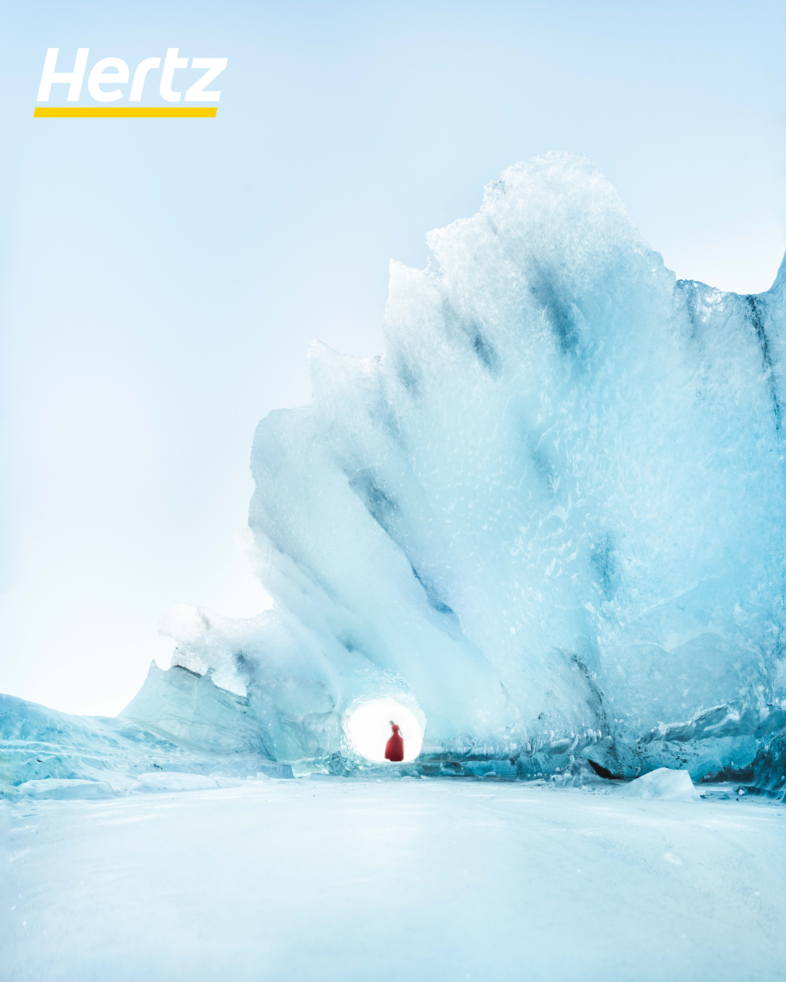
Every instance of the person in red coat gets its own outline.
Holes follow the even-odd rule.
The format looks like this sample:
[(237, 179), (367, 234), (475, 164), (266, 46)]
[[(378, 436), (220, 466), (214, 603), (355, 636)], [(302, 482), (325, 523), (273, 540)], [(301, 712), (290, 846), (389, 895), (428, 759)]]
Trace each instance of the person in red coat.
[(400, 727), (391, 721), (393, 734), (387, 742), (385, 750), (385, 759), (391, 761), (403, 761), (404, 757), (404, 746), (403, 739), (400, 734)]

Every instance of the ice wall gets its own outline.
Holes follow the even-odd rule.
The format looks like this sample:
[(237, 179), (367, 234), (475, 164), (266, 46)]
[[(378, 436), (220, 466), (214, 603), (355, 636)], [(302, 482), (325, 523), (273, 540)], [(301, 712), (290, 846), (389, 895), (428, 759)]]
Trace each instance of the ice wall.
[(614, 189), (584, 157), (550, 153), (510, 168), (487, 189), (479, 213), (427, 236), (435, 260), (422, 272), (392, 262), (382, 356), (368, 360), (342, 356), (316, 342), (309, 353), (313, 404), (270, 414), (258, 427), (251, 456), (256, 489), (250, 510), (256, 569), (276, 606), (256, 620), (231, 622), (200, 611), (179, 633), (176, 662), (246, 694), (265, 734), (267, 750), (280, 761), (348, 753), (340, 721), (354, 704), (388, 694), (409, 701), (427, 720), (423, 755), (454, 763), (489, 759), (521, 775), (551, 769), (581, 750), (608, 772), (630, 775), (665, 764), (690, 767), (695, 777), (748, 766), (782, 729), (786, 676), (783, 646), (785, 477), (784, 432), (784, 266), (770, 292), (741, 297), (675, 278), (633, 227)]
[(219, 787), (223, 782), (254, 777), (292, 777), (291, 768), (269, 762), (261, 740), (258, 722), (250, 711), (247, 699), (216, 687), (211, 681), (179, 668), (162, 671), (153, 663), (143, 689), (117, 718), (75, 716), (6, 695), (0, 695), (0, 800), (22, 797), (67, 798), (102, 797), (138, 790)]

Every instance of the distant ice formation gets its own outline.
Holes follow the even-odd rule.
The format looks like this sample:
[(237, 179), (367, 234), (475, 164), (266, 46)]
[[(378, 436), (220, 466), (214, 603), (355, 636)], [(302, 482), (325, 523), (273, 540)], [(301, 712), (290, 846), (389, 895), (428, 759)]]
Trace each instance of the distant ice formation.
[[(0, 695), (0, 798), (22, 796), (31, 798), (54, 799), (107, 797), (128, 791), (223, 786), (224, 782), (253, 777), (292, 777), (291, 767), (269, 761), (260, 740), (257, 725), (242, 726), (247, 700), (214, 686), (212, 682), (177, 667), (165, 672), (152, 665), (145, 686), (119, 718), (82, 717), (56, 711), (7, 695)], [(150, 726), (135, 721), (132, 715), (156, 717)]]
[[(234, 723), (203, 717), (196, 701), (188, 724), (252, 734), (270, 759), (312, 769), (345, 770), (361, 765), (342, 724), (352, 710), (373, 699), (394, 699), (421, 715), (426, 726), (420, 764), (441, 772), (527, 777), (564, 768), (572, 756), (584, 755), (601, 774), (630, 777), (663, 766), (686, 768), (695, 780), (717, 775), (758, 776), (770, 787), (782, 786), (786, 697), (784, 630), (786, 499), (784, 265), (768, 293), (742, 297), (675, 277), (635, 230), (612, 186), (584, 157), (556, 152), (508, 169), (487, 190), (479, 213), (427, 236), (435, 260), (419, 272), (392, 262), (382, 356), (367, 360), (341, 355), (316, 342), (309, 351), (313, 404), (272, 413), (258, 425), (251, 461), (256, 487), (250, 509), (256, 571), (275, 606), (255, 619), (232, 621), (199, 609), (177, 627), (175, 663), (238, 695)], [(146, 725), (159, 725), (162, 708), (143, 690), (126, 715)]]

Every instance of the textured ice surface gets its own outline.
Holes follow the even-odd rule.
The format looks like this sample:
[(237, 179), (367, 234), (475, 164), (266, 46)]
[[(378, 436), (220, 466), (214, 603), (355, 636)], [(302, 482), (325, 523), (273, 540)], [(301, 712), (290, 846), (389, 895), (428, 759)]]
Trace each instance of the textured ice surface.
[(634, 229), (614, 189), (584, 157), (551, 154), (510, 168), (487, 189), (479, 214), (428, 235), (434, 261), (422, 272), (392, 263), (383, 355), (368, 360), (343, 356), (317, 343), (309, 351), (313, 404), (270, 414), (258, 427), (251, 456), (256, 488), (249, 513), (258, 573), (276, 606), (256, 619), (235, 622), (195, 609), (191, 626), (180, 630), (176, 661), (246, 695), (271, 756), (282, 761), (347, 754), (339, 721), (355, 706), (373, 697), (405, 699), (427, 719), (422, 759), (442, 760), (458, 771), (492, 759), (498, 772), (533, 774), (563, 766), (567, 755), (584, 752), (609, 773), (629, 776), (664, 765), (689, 768), (695, 779), (729, 770), (743, 773), (783, 729), (786, 683), (783, 647), (786, 472), (782, 410), (784, 395), (784, 266), (770, 292), (743, 297), (675, 278)]
[(217, 982), (300, 982), (466, 982), (727, 982), (781, 982), (786, 976), (786, 815), (783, 808), (746, 795), (741, 800), (644, 801), (608, 794), (553, 790), (542, 782), (498, 784), (406, 780), (395, 784), (323, 778), (319, 780), (246, 782), (239, 788), (78, 802), (30, 802), (7, 810), (9, 852), (0, 882), (0, 978), (9, 982)]

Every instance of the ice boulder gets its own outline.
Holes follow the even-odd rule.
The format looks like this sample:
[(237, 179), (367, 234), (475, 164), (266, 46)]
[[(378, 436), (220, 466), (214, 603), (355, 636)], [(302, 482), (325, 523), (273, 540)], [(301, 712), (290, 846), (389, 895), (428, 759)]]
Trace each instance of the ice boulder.
[[(249, 513), (255, 569), (275, 605), (259, 617), (239, 622), (195, 610), (192, 629), (178, 637), (175, 663), (242, 695), (255, 722), (271, 757), (284, 761), (352, 759), (343, 731), (347, 715), (370, 700), (397, 700), (427, 721), (420, 759), (464, 774), (479, 767), (521, 776), (550, 772), (583, 751), (608, 773), (627, 777), (665, 765), (690, 767), (698, 777), (754, 771), (763, 752), (776, 772), (782, 758), (766, 750), (781, 731), (786, 700), (785, 613), (786, 501), (784, 267), (767, 293), (742, 297), (676, 278), (635, 229), (614, 189), (585, 157), (555, 152), (510, 168), (486, 189), (480, 212), (427, 236), (434, 258), (423, 271), (392, 263), (382, 355), (368, 359), (343, 356), (316, 342), (309, 353), (313, 401), (305, 407), (271, 413), (257, 428), (250, 462), (256, 486)], [(701, 723), (709, 711), (722, 715), (723, 727)]]
[(634, 780), (616, 792), (616, 796), (621, 796), (646, 800), (655, 799), (670, 801), (699, 801), (701, 797), (686, 770), (677, 770), (663, 767), (652, 771)]

